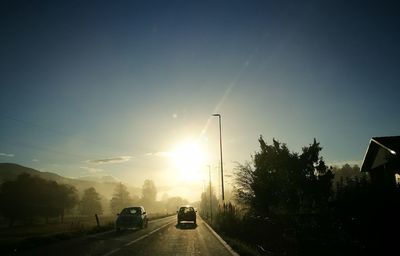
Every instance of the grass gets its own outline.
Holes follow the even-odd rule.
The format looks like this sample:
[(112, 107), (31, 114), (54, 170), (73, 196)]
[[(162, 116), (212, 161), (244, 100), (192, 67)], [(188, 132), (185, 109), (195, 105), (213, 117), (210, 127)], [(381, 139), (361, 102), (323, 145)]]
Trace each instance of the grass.
[(231, 248), (240, 255), (243, 256), (252, 256), (269, 255), (273, 255), (271, 254), (260, 254), (256, 248), (254, 248), (254, 246), (247, 244), (244, 242), (240, 240), (232, 238), (226, 236), (222, 236), (224, 240), (228, 243)]
[[(57, 219), (53, 219), (47, 224), (40, 222), (34, 222), (30, 224), (25, 224), (21, 223), (14, 227), (4, 227), (0, 228), (0, 248), (5, 251), (13, 251), (18, 247), (18, 250), (25, 250), (71, 239), (104, 232), (114, 229), (115, 216), (99, 216), (100, 225), (98, 227), (94, 216), (93, 218), (81, 216), (79, 217), (74, 217), (70, 216), (65, 218), (63, 224)], [(159, 214), (149, 214), (149, 219), (151, 220), (165, 217), (171, 215)]]
[[(237, 239), (230, 237), (223, 233), (218, 231), (216, 231), (223, 239), (224, 241), (228, 243), (231, 248), (237, 253), (242, 256), (254, 256), (269, 255), (273, 255), (271, 254), (260, 254), (258, 250), (254, 246), (254, 245), (247, 244), (247, 243), (239, 239)], [(210, 219), (204, 218), (202, 219), (215, 230), (215, 225), (212, 225), (215, 223), (211, 223)]]

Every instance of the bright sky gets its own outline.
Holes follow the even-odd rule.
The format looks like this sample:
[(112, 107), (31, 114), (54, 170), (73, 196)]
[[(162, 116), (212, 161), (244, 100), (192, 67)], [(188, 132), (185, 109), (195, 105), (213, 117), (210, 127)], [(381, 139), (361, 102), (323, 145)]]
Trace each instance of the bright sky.
[(109, 175), (134, 186), (141, 186), (146, 178), (153, 179), (160, 192), (182, 196), (192, 200), (198, 199), (208, 176), (207, 165), (211, 165), (214, 184), (219, 184), (219, 137), (218, 118), (210, 116), (214, 113), (221, 113), (224, 165), (228, 176), (237, 162), (245, 162), (258, 148), (258, 138), (261, 134), (269, 142), (274, 138), (287, 143), (291, 150), (299, 151), (316, 137), (323, 147), (322, 155), (328, 163), (358, 162), (362, 159), (370, 138), (374, 136), (400, 135), (399, 97), (400, 23), (399, 6), (378, 1), (371, 3), (364, 1), (254, 1), (157, 1), (110, 1), (106, 3), (82, 1), (2, 1), (0, 5), (0, 123), (0, 162), (13, 162), (45, 171), (52, 171), (68, 177), (99, 176)]

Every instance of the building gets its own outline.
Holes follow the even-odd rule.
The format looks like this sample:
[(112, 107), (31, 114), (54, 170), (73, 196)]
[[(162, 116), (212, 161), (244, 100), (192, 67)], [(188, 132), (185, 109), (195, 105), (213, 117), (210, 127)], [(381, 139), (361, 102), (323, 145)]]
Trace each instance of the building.
[(361, 172), (367, 172), (370, 174), (371, 182), (375, 184), (379, 184), (390, 187), (396, 185), (396, 174), (399, 175), (400, 173), (400, 136), (392, 136), (388, 137), (374, 137), (371, 139), (365, 155), (363, 161), (361, 168)]

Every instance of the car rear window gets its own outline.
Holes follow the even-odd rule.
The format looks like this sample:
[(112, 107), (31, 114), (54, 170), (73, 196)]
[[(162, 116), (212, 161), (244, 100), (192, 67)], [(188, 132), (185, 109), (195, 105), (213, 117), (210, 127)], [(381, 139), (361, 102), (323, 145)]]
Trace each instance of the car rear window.
[(188, 213), (189, 212), (193, 212), (194, 210), (194, 208), (192, 207), (181, 207), (180, 210), (180, 212)]
[(141, 208), (137, 207), (137, 208), (135, 207), (133, 208), (126, 208), (121, 211), (121, 214), (140, 214), (141, 212)]

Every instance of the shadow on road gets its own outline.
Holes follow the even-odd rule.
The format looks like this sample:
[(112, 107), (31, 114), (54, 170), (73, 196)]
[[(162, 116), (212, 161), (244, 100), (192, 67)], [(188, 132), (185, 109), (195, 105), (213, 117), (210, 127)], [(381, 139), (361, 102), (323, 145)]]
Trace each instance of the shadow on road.
[(176, 227), (178, 229), (195, 229), (197, 228), (197, 224), (193, 223), (189, 222), (191, 223), (184, 223), (176, 224), (175, 228)]

